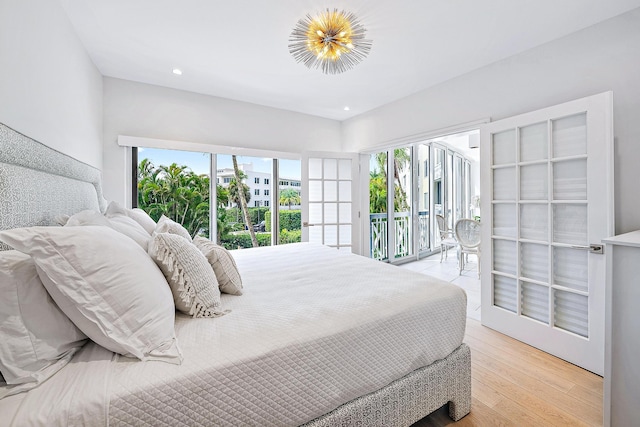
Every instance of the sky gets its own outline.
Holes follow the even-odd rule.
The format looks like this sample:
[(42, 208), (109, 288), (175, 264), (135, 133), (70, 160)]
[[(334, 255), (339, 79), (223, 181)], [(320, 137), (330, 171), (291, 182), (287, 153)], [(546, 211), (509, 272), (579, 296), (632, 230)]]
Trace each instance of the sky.
[[(138, 150), (138, 162), (147, 157), (155, 166), (166, 165), (173, 163), (190, 167), (192, 171), (198, 174), (209, 174), (209, 153), (201, 153), (195, 152), (163, 149), (145, 148), (140, 147)], [(301, 164), (300, 160), (281, 159), (280, 162), (280, 178), (301, 179)], [(268, 158), (241, 156), (238, 156), (238, 163), (253, 163), (253, 170), (267, 173), (271, 173), (272, 159)], [(231, 155), (227, 155), (217, 154), (217, 169), (232, 168), (232, 162)]]

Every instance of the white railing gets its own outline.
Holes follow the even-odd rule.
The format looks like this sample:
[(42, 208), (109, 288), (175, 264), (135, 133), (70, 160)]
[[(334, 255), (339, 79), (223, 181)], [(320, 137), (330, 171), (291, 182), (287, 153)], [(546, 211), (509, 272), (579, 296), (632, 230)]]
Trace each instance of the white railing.
[[(388, 243), (387, 213), (374, 213), (370, 215), (370, 238), (371, 258), (378, 260), (386, 260), (389, 258)], [(413, 238), (411, 217), (409, 212), (397, 212), (394, 214), (395, 236), (395, 244), (393, 258), (399, 258), (410, 255), (412, 251)], [(429, 238), (429, 219), (428, 212), (419, 212), (418, 229), (419, 250), (424, 251), (430, 249)]]

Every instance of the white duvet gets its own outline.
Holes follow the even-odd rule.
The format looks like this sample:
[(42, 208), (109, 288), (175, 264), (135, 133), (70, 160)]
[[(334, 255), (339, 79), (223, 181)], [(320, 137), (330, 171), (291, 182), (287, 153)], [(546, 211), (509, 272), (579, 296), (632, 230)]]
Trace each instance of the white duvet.
[(216, 319), (196, 319), (177, 314), (176, 331), (185, 362), (179, 366), (158, 362), (143, 362), (116, 356), (93, 344), (86, 346), (68, 366), (35, 390), (0, 400), (0, 411), (3, 421), (13, 419), (12, 425), (209, 426), (216, 425), (295, 426), (309, 421), (353, 399), (381, 388), (412, 371), (445, 357), (461, 344), (465, 328), (466, 296), (460, 288), (445, 282), (406, 270), (321, 246), (302, 243), (275, 247), (233, 251), (245, 286), (243, 296), (223, 295), (223, 306), (232, 312)]

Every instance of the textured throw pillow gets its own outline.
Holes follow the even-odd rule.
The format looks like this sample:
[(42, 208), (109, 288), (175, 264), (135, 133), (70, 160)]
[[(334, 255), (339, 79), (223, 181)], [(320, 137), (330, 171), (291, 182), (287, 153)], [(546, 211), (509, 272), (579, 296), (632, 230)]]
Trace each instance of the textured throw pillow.
[(158, 233), (153, 236), (149, 246), (149, 254), (156, 262), (163, 272), (171, 288), (176, 308), (195, 317), (217, 317), (226, 313), (221, 307), (220, 294), (216, 277), (207, 260), (193, 244), (180, 236), (168, 233)]
[[(0, 251), (0, 370), (5, 383), (0, 389), (0, 398), (35, 387), (54, 374), (67, 364), (76, 351), (86, 343), (87, 338), (55, 304), (44, 287), (38, 275), (35, 264), (31, 257), (19, 251)], [(11, 387), (22, 383), (23, 387)]]
[(155, 231), (155, 233), (168, 233), (181, 236), (191, 242), (192, 239), (188, 231), (180, 224), (174, 221), (163, 215), (162, 215), (157, 224)]
[(225, 248), (216, 244), (209, 240), (201, 237), (196, 237), (193, 242), (207, 259), (214, 271), (219, 284), (219, 287), (222, 292), (235, 295), (242, 295), (242, 280), (235, 261), (230, 252)]
[(182, 356), (177, 344), (174, 330), (175, 310), (172, 296), (162, 273), (143, 249), (126, 236), (110, 228), (101, 226), (79, 227), (34, 227), (0, 231), (0, 240), (20, 251), (31, 255), (37, 267), (39, 276), (46, 289), (58, 306), (81, 331), (98, 344), (114, 352), (143, 360), (160, 360), (180, 364)]
[(125, 216), (118, 215), (109, 218), (96, 211), (89, 210), (85, 210), (75, 214), (69, 218), (65, 226), (69, 227), (76, 226), (103, 226), (111, 228), (119, 232), (132, 239), (146, 251), (148, 246), (148, 242), (150, 237), (142, 227), (133, 220)]

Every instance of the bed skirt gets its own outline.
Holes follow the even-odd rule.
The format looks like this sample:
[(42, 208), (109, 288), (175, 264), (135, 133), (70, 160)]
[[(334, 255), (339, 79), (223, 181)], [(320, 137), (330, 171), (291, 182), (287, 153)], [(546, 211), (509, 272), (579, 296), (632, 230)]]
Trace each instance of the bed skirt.
[(379, 390), (355, 399), (304, 425), (306, 427), (364, 426), (407, 427), (448, 403), (450, 416), (455, 422), (471, 412), (471, 360), (469, 347), (464, 342), (461, 346), (444, 359), (437, 361), (430, 365), (415, 371)]

